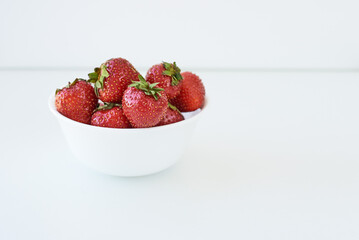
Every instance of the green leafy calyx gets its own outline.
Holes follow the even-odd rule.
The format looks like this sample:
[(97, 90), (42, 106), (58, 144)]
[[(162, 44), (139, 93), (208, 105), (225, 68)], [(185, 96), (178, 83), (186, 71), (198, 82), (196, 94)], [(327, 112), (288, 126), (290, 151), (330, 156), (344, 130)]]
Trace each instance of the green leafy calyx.
[(163, 66), (165, 69), (162, 73), (163, 75), (170, 76), (172, 80), (171, 83), (172, 86), (177, 86), (182, 79), (183, 79), (180, 73), (181, 71), (181, 70), (176, 64), (176, 62), (175, 62), (172, 64), (167, 62), (163, 62)]
[(95, 67), (94, 72), (88, 74), (89, 78), (88, 82), (94, 83), (94, 87), (96, 95), (99, 96), (99, 92), (98, 91), (99, 89), (103, 89), (104, 85), (104, 82), (105, 78), (109, 77), (109, 74), (106, 68), (106, 64), (105, 63), (101, 65), (100, 68), (96, 68)]
[(164, 89), (154, 87), (159, 83), (154, 83), (150, 84), (140, 75), (138, 76), (139, 80), (140, 81), (132, 81), (132, 84), (129, 85), (129, 87), (134, 87), (140, 90), (141, 90), (147, 95), (154, 97), (156, 101), (158, 98), (158, 96), (161, 96), (161, 91), (164, 91)]
[(114, 107), (121, 107), (121, 104), (115, 103), (104, 103), (104, 105), (97, 107), (94, 111), (94, 112), (104, 110), (108, 110), (113, 108)]
[(68, 83), (64, 88), (60, 89), (56, 89), (55, 94), (56, 95), (58, 95), (56, 94), (65, 88), (70, 88), (70, 87), (75, 85), (78, 81), (82, 80), (83, 81), (87, 81), (85, 80), (80, 78), (76, 78), (72, 83), (70, 82), (68, 82)]
[(173, 105), (168, 102), (168, 107), (171, 109), (180, 113), (181, 112), (177, 109), (179, 108), (177, 108)]

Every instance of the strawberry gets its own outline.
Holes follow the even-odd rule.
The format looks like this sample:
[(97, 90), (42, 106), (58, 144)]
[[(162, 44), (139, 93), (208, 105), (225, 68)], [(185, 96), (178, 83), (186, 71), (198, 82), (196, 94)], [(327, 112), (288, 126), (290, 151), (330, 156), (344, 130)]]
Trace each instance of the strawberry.
[(98, 103), (98, 100), (95, 94), (94, 89), (91, 84), (86, 81), (82, 79), (76, 79), (74, 82), (70, 83), (65, 87), (61, 89), (56, 89), (55, 105), (58, 112), (67, 117), (73, 120), (84, 123), (90, 124), (91, 115), (96, 108)]
[(203, 84), (200, 78), (196, 75), (190, 72), (185, 72), (181, 74), (183, 78), (183, 83), (181, 89), (181, 91), (179, 95), (173, 99), (170, 100), (170, 103), (174, 105), (182, 112), (190, 112), (202, 107), (204, 103), (205, 97), (205, 89)]
[(169, 103), (168, 104), (168, 108), (164, 117), (159, 123), (157, 126), (167, 125), (170, 124), (178, 122), (184, 120), (184, 118), (182, 114), (180, 112), (176, 107)]
[(132, 64), (125, 59), (121, 58), (114, 58), (109, 60), (108, 60), (99, 67), (101, 68), (95, 68), (94, 72), (89, 74), (89, 81), (95, 84), (95, 92), (99, 99), (104, 102), (121, 103), (123, 93), (126, 89), (129, 84), (131, 84), (132, 80), (137, 80), (139, 75), (138, 71), (134, 68)]
[(102, 106), (98, 107), (95, 111), (96, 111), (92, 116), (91, 121), (91, 125), (100, 126), (100, 127), (119, 128), (131, 128), (131, 126), (129, 122), (123, 113), (123, 111), (119, 104), (111, 103), (106, 103)]
[(159, 82), (158, 87), (163, 88), (165, 92), (167, 95), (168, 99), (171, 99), (178, 95), (180, 91), (182, 83), (182, 77), (180, 73), (181, 70), (177, 66), (175, 62), (172, 64), (165, 62), (161, 63), (163, 64), (158, 64), (151, 67), (148, 71), (146, 76), (146, 80), (150, 83), (154, 83)]
[(140, 81), (134, 82), (125, 90), (122, 101), (123, 110), (125, 115), (128, 119), (133, 127), (138, 128), (142, 128), (151, 127), (156, 125), (160, 122), (164, 115), (167, 109), (168, 102), (166, 94), (161, 94), (162, 88), (157, 88), (155, 87), (158, 83), (149, 84), (140, 74), (139, 77)]

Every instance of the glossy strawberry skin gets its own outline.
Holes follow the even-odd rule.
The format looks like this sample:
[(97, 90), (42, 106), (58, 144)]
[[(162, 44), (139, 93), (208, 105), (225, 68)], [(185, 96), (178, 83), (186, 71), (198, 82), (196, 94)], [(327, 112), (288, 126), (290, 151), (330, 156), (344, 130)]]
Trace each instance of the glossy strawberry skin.
[(104, 102), (121, 103), (122, 97), (123, 97), (123, 93), (131, 82), (137, 80), (139, 74), (137, 70), (133, 66), (130, 62), (125, 59), (121, 58), (115, 58), (109, 60), (105, 63), (106, 69), (109, 74), (109, 76), (104, 79), (103, 84), (103, 89), (99, 89), (99, 99)]
[(152, 127), (158, 124), (162, 119), (167, 110), (168, 102), (166, 94), (161, 94), (157, 100), (152, 96), (147, 95), (142, 91), (134, 87), (128, 87), (124, 93), (122, 103), (123, 110), (125, 115), (133, 127), (138, 128), (143, 128)]
[(94, 89), (90, 84), (83, 80), (80, 80), (71, 86), (63, 88), (63, 89), (58, 91), (55, 98), (55, 105), (58, 112), (67, 117), (73, 120), (86, 124), (90, 124), (91, 116), (93, 112), (97, 106), (98, 100), (95, 94)]
[(178, 95), (180, 92), (182, 81), (179, 81), (178, 85), (172, 85), (172, 79), (170, 76), (164, 75), (163, 76), (163, 72), (167, 69), (164, 68), (163, 64), (158, 64), (153, 66), (148, 70), (148, 71), (146, 75), (146, 81), (150, 83), (160, 83), (156, 86), (162, 88), (163, 88), (165, 92), (167, 95), (168, 99), (171, 99)]
[(205, 95), (205, 88), (200, 78), (196, 75), (190, 72), (185, 72), (181, 74), (183, 78), (181, 90), (178, 96), (173, 99), (170, 100), (170, 103), (177, 107), (181, 112), (188, 112), (196, 110), (204, 105)]
[(92, 116), (91, 121), (91, 125), (103, 127), (114, 128), (131, 128), (131, 126), (129, 122), (123, 113), (123, 110), (119, 107), (114, 107), (110, 109), (100, 110), (95, 112)]
[(168, 108), (164, 117), (159, 123), (157, 126), (161, 126), (170, 124), (182, 121), (184, 120), (184, 118), (183, 116), (179, 111)]

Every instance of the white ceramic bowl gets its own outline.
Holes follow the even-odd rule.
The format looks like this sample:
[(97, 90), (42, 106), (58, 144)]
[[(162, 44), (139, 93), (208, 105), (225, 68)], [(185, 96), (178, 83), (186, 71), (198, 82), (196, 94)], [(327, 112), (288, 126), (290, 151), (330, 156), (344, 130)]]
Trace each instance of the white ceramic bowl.
[(163, 170), (169, 167), (179, 160), (186, 148), (199, 118), (205, 108), (207, 103), (202, 110), (184, 114), (186, 120), (176, 123), (163, 126), (148, 128), (117, 129), (92, 126), (74, 121), (64, 116), (57, 111), (54, 104), (55, 100), (54, 93), (49, 98), (49, 107), (51, 111), (60, 123), (62, 130), (73, 153), (81, 162), (96, 170), (106, 174), (120, 176), (141, 176), (155, 173)]

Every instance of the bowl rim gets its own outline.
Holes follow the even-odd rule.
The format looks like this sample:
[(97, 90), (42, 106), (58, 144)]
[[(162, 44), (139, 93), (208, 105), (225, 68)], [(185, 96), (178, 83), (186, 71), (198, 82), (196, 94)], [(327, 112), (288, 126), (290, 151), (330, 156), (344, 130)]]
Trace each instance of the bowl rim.
[(159, 129), (163, 129), (175, 127), (185, 124), (186, 124), (198, 118), (208, 106), (208, 98), (206, 95), (205, 99), (204, 104), (201, 109), (201, 111), (194, 115), (189, 118), (182, 121), (171, 124), (146, 128), (113, 128), (97, 126), (92, 125), (79, 122), (78, 122), (67, 117), (58, 112), (55, 106), (55, 94), (51, 93), (48, 99), (48, 106), (50, 110), (56, 118), (60, 119), (79, 126), (80, 127), (82, 127), (94, 129), (98, 129), (98, 130), (102, 129), (105, 131), (154, 131)]

